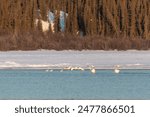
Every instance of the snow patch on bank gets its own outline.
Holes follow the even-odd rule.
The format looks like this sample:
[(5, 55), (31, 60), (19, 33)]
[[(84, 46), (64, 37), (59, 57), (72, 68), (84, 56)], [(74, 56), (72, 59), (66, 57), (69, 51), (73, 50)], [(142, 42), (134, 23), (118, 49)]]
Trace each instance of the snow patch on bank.
[(70, 51), (65, 50), (65, 51), (45, 50), (39, 50), (37, 51), (16, 51), (0, 52), (0, 67), (1, 69), (8, 68), (34, 68), (32, 69), (41, 68), (46, 69), (48, 68), (61, 69), (68, 66), (79, 67), (88, 68), (88, 66), (93, 65), (97, 69), (113, 69), (115, 65), (120, 65), (121, 69), (150, 69), (150, 51), (138, 51), (134, 50), (124, 51), (104, 51), (98, 50), (94, 51), (90, 50), (76, 51), (68, 50)]

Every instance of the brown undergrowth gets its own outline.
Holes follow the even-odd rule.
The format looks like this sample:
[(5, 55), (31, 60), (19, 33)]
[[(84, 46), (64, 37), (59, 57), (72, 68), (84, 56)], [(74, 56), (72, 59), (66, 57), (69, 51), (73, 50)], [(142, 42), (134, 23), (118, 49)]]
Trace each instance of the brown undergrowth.
[(135, 49), (140, 50), (148, 50), (150, 47), (150, 40), (146, 40), (141, 38), (130, 38), (120, 37), (114, 38), (116, 37), (90, 36), (84, 36), (84, 37), (67, 34), (59, 33), (55, 34), (47, 33), (44, 34), (38, 31), (33, 31), (35, 32), (30, 32), (17, 34), (7, 33), (1, 33), (0, 36), (0, 49), (1, 51), (16, 50), (35, 50), (39, 49), (58, 50), (116, 50), (114, 49), (121, 50)]

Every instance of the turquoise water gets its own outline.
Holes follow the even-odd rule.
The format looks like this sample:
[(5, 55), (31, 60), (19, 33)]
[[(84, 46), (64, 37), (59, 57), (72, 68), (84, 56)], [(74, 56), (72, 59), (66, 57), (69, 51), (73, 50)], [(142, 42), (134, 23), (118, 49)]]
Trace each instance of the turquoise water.
[(9, 69), (11, 70), (0, 70), (0, 99), (150, 99), (150, 70), (121, 70), (120, 74), (116, 74), (111, 70), (97, 70), (96, 74), (92, 74), (89, 70), (83, 71), (66, 71), (60, 72), (60, 70), (55, 70), (52, 72), (47, 72), (44, 70), (23, 70), (25, 69), (19, 70), (13, 70)]

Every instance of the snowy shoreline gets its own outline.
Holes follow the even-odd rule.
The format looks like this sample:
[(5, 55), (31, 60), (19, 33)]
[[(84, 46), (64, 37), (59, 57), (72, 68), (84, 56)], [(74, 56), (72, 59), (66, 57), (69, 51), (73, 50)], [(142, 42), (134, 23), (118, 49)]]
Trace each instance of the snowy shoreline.
[(150, 50), (145, 51), (141, 50), (139, 51), (135, 50), (119, 51), (115, 50), (113, 51), (93, 50), (84, 50), (80, 51), (68, 50), (59, 51), (51, 50), (38, 50), (36, 51), (0, 51), (0, 69), (8, 69), (17, 68), (40, 69), (61, 69), (65, 67), (72, 66), (82, 67), (86, 69), (91, 65), (95, 66), (96, 69), (113, 69), (115, 65), (120, 65), (121, 69), (150, 69)]

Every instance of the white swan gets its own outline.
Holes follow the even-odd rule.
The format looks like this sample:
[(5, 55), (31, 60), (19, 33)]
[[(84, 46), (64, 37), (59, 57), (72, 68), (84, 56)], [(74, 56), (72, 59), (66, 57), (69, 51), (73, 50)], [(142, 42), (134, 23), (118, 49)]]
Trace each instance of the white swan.
[(71, 70), (71, 71), (75, 70), (79, 70), (84, 71), (84, 68), (80, 67), (76, 67), (68, 66), (70, 67), (65, 67), (64, 70)]
[(74, 70), (79, 70), (84, 71), (84, 69), (80, 67), (73, 67), (72, 66), (71, 71)]
[(121, 70), (117, 68), (115, 69), (114, 70), (115, 73), (119, 73), (120, 71)]
[(96, 72), (96, 70), (94, 66), (92, 65), (93, 66), (89, 66), (89, 68), (91, 72), (91, 73), (95, 74)]
[(63, 72), (63, 69), (61, 69), (60, 72)]
[(73, 68), (70, 66), (62, 68), (65, 70), (71, 70)]
[(50, 72), (53, 72), (53, 69), (51, 69)]
[(115, 65), (114, 72), (118, 74), (120, 71), (119, 67), (120, 69), (120, 65), (117, 65), (116, 67)]
[(84, 68), (80, 67), (78, 67), (78, 70), (84, 71)]
[(93, 68), (92, 67), (91, 71), (94, 75), (96, 72), (97, 71)]
[(44, 71), (49, 72), (53, 72), (53, 69), (47, 69)]
[(47, 72), (50, 70), (48, 69), (44, 70)]

